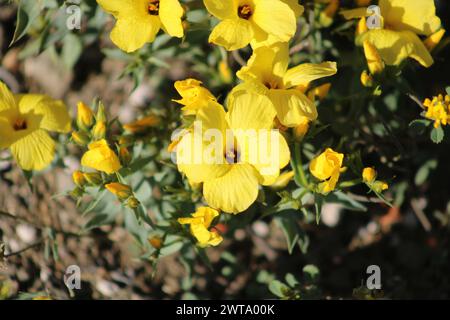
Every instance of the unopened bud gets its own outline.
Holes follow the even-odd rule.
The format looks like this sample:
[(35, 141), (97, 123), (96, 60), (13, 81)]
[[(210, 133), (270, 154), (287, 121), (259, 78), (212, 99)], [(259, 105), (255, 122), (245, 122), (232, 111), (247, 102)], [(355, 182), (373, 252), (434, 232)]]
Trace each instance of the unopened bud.
[(111, 183), (105, 185), (105, 188), (115, 195), (119, 200), (124, 201), (131, 197), (133, 192), (131, 187), (127, 185), (119, 183)]
[(77, 200), (81, 197), (83, 196), (84, 192), (81, 188), (77, 187), (71, 191), (70, 194), (75, 200)]
[(104, 104), (100, 101), (98, 104), (98, 106), (96, 118), (97, 122), (102, 122), (106, 123), (107, 122), (107, 118), (106, 116)]
[(96, 186), (103, 184), (103, 179), (101, 174), (97, 172), (91, 172), (87, 173), (84, 173), (84, 177), (87, 182), (91, 185)]
[(161, 248), (163, 244), (163, 241), (161, 237), (157, 236), (154, 236), (148, 239), (148, 240), (150, 244), (153, 248), (157, 249), (157, 250)]
[(127, 148), (122, 146), (121, 148), (120, 146), (119, 153), (120, 160), (122, 164), (122, 165), (126, 167), (127, 166), (131, 163), (132, 157), (130, 153)]
[(74, 182), (77, 187), (82, 188), (85, 186), (86, 182), (86, 180), (83, 173), (82, 172), (77, 170), (73, 172), (72, 177)]
[(86, 146), (90, 143), (90, 139), (89, 135), (85, 132), (79, 131), (76, 131), (72, 132), (72, 141), (76, 143), (77, 145), (85, 147)]
[(139, 200), (133, 196), (128, 199), (127, 204), (129, 208), (134, 209), (138, 208), (140, 204)]
[(90, 107), (89, 107), (82, 102), (77, 103), (77, 120), (76, 120), (78, 128), (84, 130), (89, 130), (89, 129), (94, 123), (94, 116), (93, 112)]
[(101, 122), (97, 121), (97, 122), (93, 129), (92, 130), (92, 135), (95, 141), (96, 140), (100, 140), (105, 138), (106, 136), (106, 126), (105, 122)]

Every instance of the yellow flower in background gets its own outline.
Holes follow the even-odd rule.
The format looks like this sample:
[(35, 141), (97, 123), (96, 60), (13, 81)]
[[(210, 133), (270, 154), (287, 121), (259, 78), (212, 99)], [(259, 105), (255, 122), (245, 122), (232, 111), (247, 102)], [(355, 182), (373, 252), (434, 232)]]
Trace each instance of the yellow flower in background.
[[(210, 206), (229, 213), (238, 213), (246, 210), (257, 198), (260, 185), (272, 185), (280, 174), (280, 169), (286, 166), (290, 160), (290, 153), (289, 148), (283, 136), (277, 131), (272, 131), (275, 115), (275, 111), (269, 99), (263, 95), (252, 92), (241, 91), (236, 94), (228, 103), (229, 110), (228, 114), (218, 102), (210, 102), (207, 108), (201, 109), (197, 115), (197, 121), (201, 122), (205, 133), (208, 129), (215, 129), (222, 138), (226, 137), (227, 143), (220, 141), (218, 151), (211, 152), (213, 159), (207, 159), (201, 150), (210, 150), (210, 143), (203, 138), (203, 133), (197, 134), (195, 129), (185, 134), (177, 146), (177, 157), (178, 169), (188, 177), (190, 183), (203, 183), (203, 195)], [(250, 136), (245, 134), (247, 130), (266, 133), (271, 135), (265, 139), (259, 135)], [(197, 161), (192, 160), (197, 157)]]
[(385, 190), (389, 188), (388, 184), (382, 181), (380, 181), (376, 180), (377, 174), (376, 170), (375, 169), (370, 167), (366, 167), (365, 169), (364, 167), (362, 174), (363, 182), (366, 183), (369, 188), (378, 193), (380, 193)]
[(431, 99), (431, 100), (427, 98), (423, 104), (426, 110), (425, 117), (429, 119), (434, 121), (434, 127), (437, 128), (442, 125), (444, 126), (450, 123), (450, 95), (442, 96), (444, 95), (439, 95)]
[(77, 117), (76, 121), (78, 127), (83, 129), (86, 130), (90, 128), (94, 123), (95, 118), (92, 109), (82, 102), (77, 103)]
[(153, 42), (160, 29), (162, 29), (171, 36), (181, 38), (185, 35), (182, 23), (182, 18), (184, 11), (178, 0), (97, 0), (97, 3), (106, 11), (114, 16), (117, 21), (115, 26), (110, 35), (112, 42), (125, 52), (132, 52), (138, 50), (147, 43)]
[(265, 0), (204, 0), (204, 4), (210, 13), (220, 20), (219, 24), (213, 29), (209, 38), (209, 42), (222, 46), (229, 51), (240, 49), (253, 42), (257, 45), (262, 42), (267, 45), (267, 41), (278, 42), (288, 42), (296, 32), (297, 26), (296, 18), (304, 11), (303, 7), (299, 5), (297, 1), (287, 0), (273, 0), (269, 1)]
[(115, 183), (110, 183), (105, 185), (105, 188), (113, 194), (122, 201), (126, 200), (133, 195), (132, 188), (129, 186), (121, 183), (113, 182)]
[(196, 212), (192, 214), (192, 218), (179, 218), (178, 222), (183, 225), (190, 225), (190, 231), (195, 238), (197, 239), (199, 246), (203, 247), (212, 246), (217, 246), (222, 242), (223, 238), (219, 235), (217, 231), (210, 231), (209, 229), (214, 219), (220, 215), (218, 211), (208, 207), (199, 207)]
[(55, 150), (55, 143), (47, 131), (63, 133), (68, 133), (71, 129), (71, 121), (66, 107), (62, 101), (54, 100), (47, 96), (35, 94), (13, 95), (4, 83), (0, 82), (0, 149), (9, 148), (14, 158), (20, 167), (25, 170), (41, 170), (47, 167), (51, 163), (54, 158)]
[[(419, 62), (423, 67), (430, 67), (433, 63), (433, 59), (430, 54), (428, 49), (422, 41), (420, 36), (429, 36), (438, 31), (441, 27), (441, 21), (436, 15), (436, 9), (434, 4), (434, 0), (411, 1), (407, 0), (381, 0), (377, 3), (382, 13), (378, 18), (379, 27), (370, 29), (364, 32), (357, 37), (356, 43), (361, 46), (366, 42), (370, 43), (377, 51), (383, 61), (388, 65), (398, 65), (407, 58), (412, 58)], [(358, 18), (368, 16), (367, 10), (365, 8), (343, 11), (342, 13), (347, 19)], [(370, 19), (374, 19), (373, 15)]]
[(107, 141), (103, 139), (92, 143), (88, 147), (89, 151), (84, 154), (81, 160), (82, 166), (87, 167), (110, 174), (117, 172), (121, 169), (121, 165), (118, 156), (114, 152), (108, 145)]
[(72, 178), (76, 186), (83, 188), (87, 182), (84, 176), (83, 172), (76, 170), (78, 171), (74, 171), (72, 175)]
[(174, 85), (177, 92), (181, 95), (182, 99), (173, 101), (185, 106), (181, 109), (185, 115), (195, 115), (199, 109), (206, 106), (209, 101), (216, 101), (216, 99), (212, 93), (207, 89), (202, 86), (202, 82), (194, 79), (188, 79), (181, 81), (176, 81)]
[(343, 170), (342, 166), (344, 157), (344, 154), (336, 152), (330, 148), (327, 148), (324, 152), (310, 162), (309, 168), (312, 175), (321, 181), (322, 181), (319, 185), (319, 192), (326, 194), (334, 190), (339, 179), (340, 174)]
[(154, 115), (150, 115), (143, 118), (128, 124), (123, 125), (123, 128), (127, 131), (131, 133), (141, 133), (147, 131), (149, 128), (154, 127), (160, 124), (161, 120), (160, 118)]
[(337, 71), (337, 67), (335, 62), (326, 62), (319, 64), (305, 63), (292, 68), (288, 69), (289, 57), (288, 44), (284, 43), (280, 43), (269, 47), (262, 47), (255, 49), (247, 65), (237, 72), (237, 76), (245, 83), (236, 87), (233, 91), (248, 90), (255, 90), (267, 96), (273, 104), (277, 112), (277, 116), (282, 125), (289, 127), (295, 127), (303, 123), (305, 117), (311, 121), (317, 119), (317, 111), (314, 101), (306, 96), (298, 87), (306, 89), (312, 81), (325, 77), (334, 75)]

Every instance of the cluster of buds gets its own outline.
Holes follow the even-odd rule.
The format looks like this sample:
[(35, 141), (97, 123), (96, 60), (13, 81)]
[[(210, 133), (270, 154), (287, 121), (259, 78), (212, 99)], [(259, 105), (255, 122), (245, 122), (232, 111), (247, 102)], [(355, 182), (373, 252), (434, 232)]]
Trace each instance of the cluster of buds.
[(77, 144), (81, 146), (87, 146), (91, 141), (95, 141), (103, 139), (106, 137), (107, 125), (107, 121), (105, 113), (104, 105), (100, 102), (98, 106), (96, 116), (91, 108), (82, 102), (79, 102), (77, 106), (77, 116), (76, 123), (79, 130), (72, 133), (72, 140)]
[(437, 128), (441, 126), (446, 126), (450, 121), (450, 96), (448, 95), (444, 96), (440, 94), (440, 95), (436, 96), (431, 99), (426, 99), (423, 104), (426, 110), (424, 116), (429, 119), (434, 121), (434, 127)]
[(85, 192), (85, 188), (89, 186), (95, 187), (102, 185), (104, 180), (102, 174), (99, 172), (83, 172), (78, 170), (73, 172), (72, 177), (74, 183), (76, 187), (71, 193), (72, 196), (77, 199), (83, 196)]
[(365, 169), (364, 167), (362, 174), (363, 182), (372, 190), (377, 193), (381, 193), (383, 191), (387, 190), (389, 187), (387, 183), (382, 181), (376, 180), (377, 176), (377, 173), (375, 169), (370, 167), (366, 167)]

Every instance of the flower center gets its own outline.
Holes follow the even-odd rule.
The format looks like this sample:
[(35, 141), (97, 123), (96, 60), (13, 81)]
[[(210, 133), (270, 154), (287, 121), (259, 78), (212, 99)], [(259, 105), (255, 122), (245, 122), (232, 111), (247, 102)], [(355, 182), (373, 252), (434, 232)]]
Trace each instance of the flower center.
[(253, 14), (251, 6), (247, 4), (245, 4), (238, 7), (238, 16), (243, 19), (248, 20), (252, 15)]
[(240, 153), (236, 144), (233, 146), (231, 146), (227, 147), (224, 153), (224, 156), (228, 164), (235, 164), (240, 162)]
[(19, 118), (14, 122), (13, 127), (15, 131), (27, 130), (27, 123), (25, 119)]
[(157, 15), (159, 14), (159, 10), (160, 2), (159, 0), (150, 0), (148, 4), (148, 13), (151, 15)]
[(267, 87), (265, 88), (272, 89), (280, 89), (281, 87), (278, 82), (279, 81), (273, 80), (267, 80), (269, 81), (265, 81), (264, 84)]

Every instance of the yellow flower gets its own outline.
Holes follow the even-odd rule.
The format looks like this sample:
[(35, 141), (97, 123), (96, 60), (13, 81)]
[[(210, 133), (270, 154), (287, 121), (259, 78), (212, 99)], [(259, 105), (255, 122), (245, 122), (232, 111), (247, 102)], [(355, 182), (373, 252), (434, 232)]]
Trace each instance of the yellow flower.
[(251, 41), (254, 46), (266, 45), (277, 42), (288, 42), (296, 32), (297, 25), (296, 18), (303, 12), (304, 8), (299, 5), (297, 1), (289, 0), (273, 0), (269, 1), (265, 0), (204, 0), (204, 4), (209, 12), (220, 20), (219, 24), (213, 29), (209, 38), (209, 42), (225, 47), (229, 51), (246, 47)]
[(377, 174), (374, 168), (368, 167), (367, 167), (363, 169), (362, 176), (364, 182), (366, 183), (370, 183), (375, 181)]
[(196, 212), (192, 214), (192, 218), (179, 218), (178, 222), (183, 225), (187, 224), (190, 225), (190, 231), (195, 238), (197, 239), (199, 246), (203, 247), (212, 246), (217, 246), (222, 242), (223, 238), (219, 235), (217, 231), (209, 231), (211, 224), (215, 218), (219, 216), (219, 212), (218, 211), (208, 207), (199, 207)]
[[(382, 60), (388, 65), (398, 65), (404, 60), (409, 57), (414, 59), (420, 63), (423, 67), (430, 67), (433, 63), (433, 59), (419, 36), (430, 36), (441, 28), (441, 21), (436, 15), (436, 9), (433, 0), (410, 1), (406, 0), (379, 0), (378, 5), (380, 9), (381, 16), (375, 18), (379, 20), (379, 27), (370, 29), (357, 37), (356, 43), (361, 46), (367, 41), (376, 48)], [(342, 13), (347, 19), (360, 18), (368, 15), (366, 8), (343, 11)], [(373, 15), (370, 19), (374, 19)]]
[(105, 188), (113, 194), (122, 201), (127, 200), (132, 194), (132, 189), (130, 186), (123, 184), (115, 182), (114, 183), (110, 183), (105, 185)]
[(216, 101), (216, 99), (212, 93), (207, 89), (202, 86), (202, 82), (194, 79), (188, 79), (181, 81), (176, 81), (174, 85), (177, 92), (181, 95), (182, 99), (173, 101), (185, 106), (181, 110), (187, 115), (195, 115), (199, 109), (207, 105), (209, 101)]
[(442, 125), (444, 126), (450, 123), (450, 95), (442, 96), (444, 95), (438, 95), (431, 100), (427, 98), (423, 104), (426, 110), (425, 117), (429, 119), (434, 121), (434, 127), (437, 128)]
[(123, 125), (123, 128), (127, 131), (133, 133), (140, 133), (144, 132), (148, 130), (148, 128), (154, 127), (160, 124), (160, 118), (154, 115), (150, 115), (141, 119), (128, 124)]
[(50, 131), (65, 133), (71, 131), (71, 121), (66, 107), (62, 101), (54, 100), (47, 96), (35, 94), (13, 95), (4, 83), (0, 82), (0, 149), (9, 148), (19, 166), (25, 170), (41, 170), (50, 165), (54, 157), (55, 149), (55, 143), (48, 133)]
[[(191, 183), (203, 183), (203, 193), (207, 203), (211, 206), (230, 213), (238, 213), (246, 210), (257, 198), (259, 185), (272, 185), (279, 175), (280, 169), (286, 166), (290, 160), (289, 148), (283, 136), (277, 131), (272, 130), (275, 114), (274, 110), (269, 99), (263, 95), (252, 92), (241, 91), (236, 93), (232, 99), (228, 101), (229, 110), (227, 114), (221, 105), (216, 102), (209, 102), (208, 107), (201, 109), (197, 115), (197, 121), (201, 123), (204, 131), (199, 133), (195, 128), (183, 136), (177, 147), (177, 157), (178, 169), (186, 175)], [(211, 140), (203, 136), (203, 132), (208, 132), (212, 128), (220, 137), (213, 137), (215, 149), (211, 150)], [(256, 133), (268, 133), (261, 135)], [(251, 135), (252, 129), (255, 134)]]
[(80, 129), (88, 130), (94, 123), (94, 114), (92, 110), (86, 105), (82, 102), (77, 103), (77, 124)]
[(81, 160), (81, 164), (86, 167), (87, 167), (110, 174), (114, 173), (120, 170), (121, 166), (119, 159), (115, 153), (111, 150), (106, 141), (103, 139), (92, 143), (88, 145), (89, 150), (83, 156)]
[(270, 99), (274, 106), (277, 112), (277, 116), (282, 125), (289, 127), (294, 127), (301, 124), (306, 116), (310, 121), (317, 119), (317, 111), (314, 102), (301, 91), (296, 88), (301, 87), (307, 88), (312, 81), (318, 79), (336, 74), (337, 67), (335, 62), (326, 62), (319, 64), (305, 63), (292, 68), (288, 69), (289, 57), (288, 48), (288, 44), (280, 43), (269, 47), (262, 47), (255, 49), (252, 56), (249, 60), (247, 65), (237, 72), (237, 76), (244, 81), (244, 84), (239, 85), (232, 91), (248, 90), (252, 89), (262, 93)]
[(113, 43), (126, 52), (132, 52), (138, 50), (147, 43), (153, 42), (159, 30), (162, 29), (170, 35), (174, 37), (182, 38), (184, 35), (184, 30), (182, 24), (182, 18), (184, 11), (178, 0), (97, 0), (97, 3), (106, 11), (114, 16), (117, 20), (116, 24), (111, 33), (111, 39)]
[(317, 157), (312, 160), (309, 167), (310, 171), (314, 177), (322, 181), (319, 185), (319, 192), (326, 194), (334, 190), (337, 183), (339, 179), (340, 174), (343, 170), (342, 166), (344, 155), (340, 153), (334, 152), (331, 148), (327, 148), (324, 152)]

